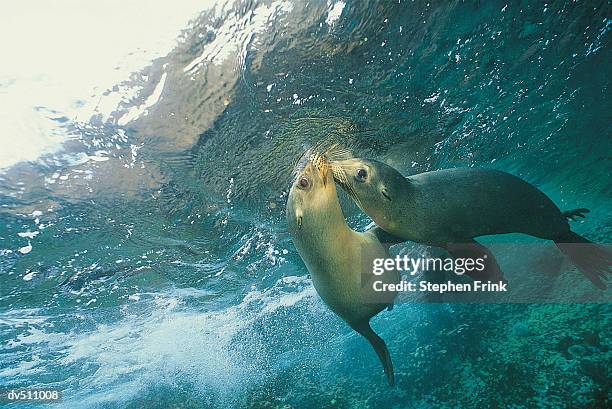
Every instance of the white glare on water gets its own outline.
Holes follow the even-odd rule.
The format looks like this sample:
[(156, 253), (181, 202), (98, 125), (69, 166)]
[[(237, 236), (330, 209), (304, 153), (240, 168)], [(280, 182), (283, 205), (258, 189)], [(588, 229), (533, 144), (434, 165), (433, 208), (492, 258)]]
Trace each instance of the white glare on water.
[[(71, 120), (86, 121), (94, 114), (108, 115), (116, 108), (116, 104), (100, 104), (101, 94), (129, 77), (130, 73), (142, 69), (154, 59), (168, 53), (176, 43), (179, 34), (198, 13), (210, 7), (214, 1), (186, 0), (175, 2), (159, 0), (67, 0), (45, 1), (24, 0), (17, 2), (5, 2), (0, 8), (0, 153), (0, 170), (21, 161), (34, 160), (42, 154), (55, 152), (68, 137), (59, 119), (65, 117)], [(120, 98), (110, 97), (110, 101), (119, 102)]]

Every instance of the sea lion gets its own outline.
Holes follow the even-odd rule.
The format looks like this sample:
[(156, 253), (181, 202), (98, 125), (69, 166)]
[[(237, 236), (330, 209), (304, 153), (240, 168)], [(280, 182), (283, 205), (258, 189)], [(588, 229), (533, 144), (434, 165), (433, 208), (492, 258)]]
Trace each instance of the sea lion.
[[(364, 277), (374, 277), (371, 270), (366, 272), (367, 266), (372, 266), (372, 258), (387, 258), (388, 254), (374, 232), (359, 233), (351, 229), (347, 224), (340, 206), (330, 166), (319, 156), (310, 159), (298, 174), (289, 192), (286, 210), (288, 228), (294, 243), (310, 274), (316, 291), (333, 312), (342, 318), (352, 328), (368, 340), (374, 349), (382, 363), (389, 384), (394, 385), (394, 375), (392, 361), (385, 343), (370, 327), (369, 320), (378, 313), (392, 304), (397, 293), (391, 292), (373, 294), (372, 286), (364, 281)], [(395, 271), (390, 271), (377, 278), (385, 283), (399, 283), (399, 274)]]
[(478, 168), (455, 168), (428, 172), (405, 177), (392, 167), (378, 161), (358, 158), (331, 161), (335, 179), (375, 223), (389, 233), (401, 239), (446, 248), (453, 257), (465, 257), (475, 253), (488, 254), (494, 276), (503, 277), (491, 253), (473, 239), (480, 236), (509, 233), (522, 233), (544, 239), (553, 240), (558, 247), (594, 285), (603, 290), (611, 267), (611, 257), (609, 252), (572, 231), (567, 220), (585, 216), (589, 209), (578, 209), (562, 212), (548, 196), (531, 184), (511, 174), (497, 170)]

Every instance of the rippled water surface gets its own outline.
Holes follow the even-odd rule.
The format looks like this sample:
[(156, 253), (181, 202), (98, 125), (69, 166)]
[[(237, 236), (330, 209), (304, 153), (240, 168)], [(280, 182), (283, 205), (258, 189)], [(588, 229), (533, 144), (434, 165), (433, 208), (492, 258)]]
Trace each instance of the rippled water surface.
[[(106, 8), (62, 0), (54, 10), (37, 3), (30, 18), (26, 5), (6, 12), (2, 44), (12, 58), (0, 72), (0, 291), (0, 387), (59, 387), (64, 397), (55, 407), (137, 408), (256, 407), (423, 408), (434, 407), (603, 407), (610, 404), (611, 312), (609, 304), (557, 305), (400, 305), (372, 321), (390, 347), (396, 369), (396, 388), (388, 388), (371, 347), (331, 313), (319, 298), (286, 229), (284, 210), (293, 165), (303, 151), (323, 139), (336, 139), (359, 155), (381, 159), (406, 175), (440, 168), (475, 166), (502, 169), (521, 176), (546, 192), (562, 208), (591, 208), (588, 219), (573, 225), (574, 230), (594, 241), (609, 244), (612, 234), (610, 167), (610, 35), (612, 8), (607, 1), (514, 2), (224, 1), (176, 6), (111, 1)], [(346, 217), (354, 228), (364, 228), (370, 222), (343, 196)], [(33, 38), (12, 30), (22, 18), (30, 24)], [(45, 28), (56, 18), (54, 37), (46, 38)], [(578, 274), (569, 267), (561, 275)]]

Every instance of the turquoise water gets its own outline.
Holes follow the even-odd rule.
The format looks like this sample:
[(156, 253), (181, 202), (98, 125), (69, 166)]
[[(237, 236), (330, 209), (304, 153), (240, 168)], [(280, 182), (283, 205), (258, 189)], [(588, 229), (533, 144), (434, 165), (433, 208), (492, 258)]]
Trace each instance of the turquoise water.
[[(176, 48), (100, 97), (135, 88), (109, 115), (96, 114), (83, 121), (49, 106), (37, 106), (67, 137), (57, 151), (0, 170), (0, 387), (54, 387), (63, 391), (63, 400), (52, 407), (133, 408), (203, 407), (312, 408), (547, 407), (597, 408), (611, 405), (612, 311), (609, 304), (463, 305), (402, 304), (372, 320), (389, 346), (396, 370), (396, 388), (388, 388), (371, 347), (328, 310), (317, 295), (286, 230), (284, 208), (293, 166), (300, 154), (322, 138), (335, 137), (362, 156), (377, 157), (407, 174), (457, 166), (484, 166), (509, 171), (540, 187), (562, 208), (588, 207), (592, 212), (572, 229), (594, 241), (608, 244), (612, 235), (610, 156), (612, 149), (609, 102), (611, 5), (604, 1), (539, 3), (531, 2), (357, 2), (228, 2), (204, 12), (186, 27)], [(345, 197), (341, 198), (350, 225), (363, 229), (370, 222)], [(558, 274), (580, 275), (568, 268)]]

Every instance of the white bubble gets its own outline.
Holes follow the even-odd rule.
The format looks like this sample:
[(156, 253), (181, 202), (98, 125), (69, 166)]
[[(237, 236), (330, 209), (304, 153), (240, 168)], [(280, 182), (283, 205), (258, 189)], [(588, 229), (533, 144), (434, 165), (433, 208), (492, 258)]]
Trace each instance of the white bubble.
[(32, 251), (32, 247), (33, 248), (30, 242), (28, 242), (28, 245), (20, 248), (17, 250), (22, 254), (26, 254)]
[(25, 232), (21, 232), (17, 233), (18, 236), (24, 238), (32, 239), (39, 234), (39, 231), (33, 231), (35, 232), (27, 231)]
[(23, 280), (25, 281), (29, 281), (32, 280), (32, 279), (36, 273), (37, 272), (29, 272), (23, 276)]

